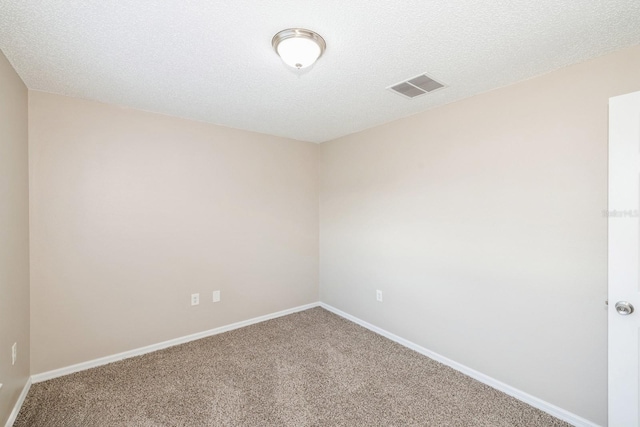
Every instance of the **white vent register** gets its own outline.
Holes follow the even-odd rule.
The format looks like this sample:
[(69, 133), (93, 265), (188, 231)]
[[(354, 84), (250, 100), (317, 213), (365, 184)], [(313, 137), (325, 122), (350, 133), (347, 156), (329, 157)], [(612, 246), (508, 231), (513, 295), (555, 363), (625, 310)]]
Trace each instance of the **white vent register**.
[(433, 79), (425, 74), (423, 74), (393, 85), (387, 88), (388, 89), (406, 98), (412, 99), (419, 96), (436, 91), (445, 87), (445, 85)]

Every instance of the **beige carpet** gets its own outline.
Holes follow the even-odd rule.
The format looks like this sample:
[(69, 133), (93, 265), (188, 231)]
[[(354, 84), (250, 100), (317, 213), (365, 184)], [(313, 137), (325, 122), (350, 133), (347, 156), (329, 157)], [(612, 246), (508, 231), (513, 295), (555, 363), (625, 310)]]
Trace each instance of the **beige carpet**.
[(182, 345), (33, 385), (14, 426), (80, 427), (103, 426), (477, 426), (564, 426), (568, 425), (536, 409), (320, 308), (309, 310)]

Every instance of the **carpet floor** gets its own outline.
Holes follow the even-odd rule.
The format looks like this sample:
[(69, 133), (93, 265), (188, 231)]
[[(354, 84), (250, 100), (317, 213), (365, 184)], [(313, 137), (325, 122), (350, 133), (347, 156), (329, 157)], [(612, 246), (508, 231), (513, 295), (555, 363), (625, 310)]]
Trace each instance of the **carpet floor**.
[(35, 384), (31, 388), (14, 426), (81, 427), (106, 426), (296, 426), (568, 426), (568, 424), (441, 364), (410, 350), (321, 308), (308, 310), (152, 353)]

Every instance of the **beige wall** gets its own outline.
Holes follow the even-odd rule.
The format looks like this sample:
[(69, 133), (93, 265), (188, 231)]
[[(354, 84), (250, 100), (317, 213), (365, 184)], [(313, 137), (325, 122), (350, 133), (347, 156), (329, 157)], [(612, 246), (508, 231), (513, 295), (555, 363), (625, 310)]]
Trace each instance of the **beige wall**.
[[(515, 387), (600, 424), (606, 424), (606, 223), (602, 213), (607, 205), (607, 99), (640, 88), (640, 46), (317, 146), (310, 144), (38, 92), (29, 92), (31, 216), (31, 364), (35, 374), (318, 300), (318, 258), (321, 300)], [(26, 154), (23, 141), (26, 137), (26, 90), (4, 59), (0, 58), (2, 125), (0, 173), (18, 181), (0, 194), (10, 200), (12, 228), (0, 221), (18, 250), (27, 251)], [(3, 242), (0, 251), (2, 271), (15, 272), (15, 280), (1, 280), (0, 351), (16, 339), (23, 340), (21, 355), (28, 355), (28, 330), (3, 325), (28, 325), (28, 305), (5, 307), (5, 289), (18, 300), (28, 298), (27, 258), (7, 252)], [(28, 374), (28, 361), (20, 359), (15, 376), (5, 374), (6, 359), (0, 365), (4, 387), (0, 393), (0, 417), (13, 403)], [(211, 304), (211, 291), (222, 290), (222, 303)], [(201, 304), (191, 308), (188, 296), (199, 291)], [(375, 302), (375, 289), (384, 291), (384, 303)], [(320, 194), (320, 225), (318, 221), (318, 190)]]
[[(640, 46), (320, 145), (320, 187), (320, 278), (321, 300), (499, 380), (595, 422), (606, 425), (607, 407), (607, 324), (604, 303), (607, 293), (607, 223), (601, 212), (607, 208), (607, 147), (608, 97), (640, 90)], [(375, 289), (383, 290), (384, 303), (375, 302)]]
[[(0, 425), (4, 425), (16, 402), (29, 376), (29, 260), (28, 152), (28, 139), (27, 88), (0, 51), (0, 383), (4, 384), (0, 391)], [(18, 346), (17, 360), (14, 366), (11, 362), (11, 346), (15, 341)]]
[[(312, 302), (318, 301), (318, 145), (258, 134), (34, 91), (29, 93), (31, 213), (32, 375)], [(200, 292), (200, 306), (190, 307), (190, 294)], [(221, 290), (222, 302), (211, 303), (213, 290)]]

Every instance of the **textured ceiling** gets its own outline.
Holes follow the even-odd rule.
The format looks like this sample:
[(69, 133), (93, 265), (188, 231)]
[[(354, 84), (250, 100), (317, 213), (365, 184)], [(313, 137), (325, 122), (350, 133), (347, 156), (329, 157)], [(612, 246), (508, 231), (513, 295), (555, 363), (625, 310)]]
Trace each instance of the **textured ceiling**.
[[(95, 100), (264, 133), (317, 142), (326, 141), (622, 48), (640, 43), (640, 0), (456, 0), (282, 0), (278, 1), (220, 0), (83, 0), (0, 0), (0, 47), (30, 89)], [(285, 66), (271, 48), (271, 37), (281, 29), (298, 26), (318, 31), (327, 41), (327, 51), (314, 67), (298, 72)], [(449, 87), (410, 101), (384, 88), (425, 72)]]

